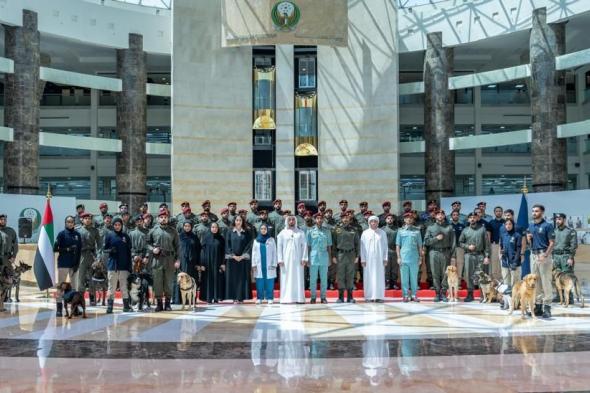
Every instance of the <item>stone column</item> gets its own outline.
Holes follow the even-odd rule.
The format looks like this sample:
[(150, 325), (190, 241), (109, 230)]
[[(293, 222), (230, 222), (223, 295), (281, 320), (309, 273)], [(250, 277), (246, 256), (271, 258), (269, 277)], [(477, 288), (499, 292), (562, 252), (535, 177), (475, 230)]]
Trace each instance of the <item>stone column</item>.
[(555, 57), (565, 53), (565, 23), (548, 25), (546, 21), (546, 8), (533, 10), (532, 29), (530, 37), (530, 52), (531, 74), (530, 84), (531, 96), (532, 134), (531, 156), (532, 162), (532, 183), (534, 192), (562, 191), (567, 189), (567, 158), (566, 139), (557, 138), (557, 125), (565, 122), (566, 106), (565, 71), (556, 71)]
[(5, 193), (22, 194), (37, 194), (39, 190), (39, 147), (40, 97), (42, 86), (39, 79), (40, 55), (40, 35), (37, 28), (37, 13), (27, 10), (23, 10), (23, 26), (5, 26), (5, 55), (14, 61), (14, 74), (5, 74), (5, 112), (4, 117), (6, 126), (14, 129), (14, 142), (4, 144), (4, 189)]
[(146, 175), (147, 171), (146, 158), (146, 108), (147, 104), (146, 87), (147, 78), (146, 65), (146, 54), (143, 50), (143, 36), (136, 34), (129, 34), (129, 49), (117, 49), (117, 70), (118, 76), (122, 81), (122, 91), (118, 94), (117, 107), (117, 127), (118, 135), (122, 142), (122, 152), (117, 154), (116, 163), (116, 175), (118, 199), (129, 204), (129, 211), (133, 214), (147, 200), (146, 185)]
[(424, 62), (424, 77), (425, 93), (424, 116), (425, 160), (425, 193), (426, 200), (439, 200), (443, 197), (454, 195), (455, 157), (455, 153), (449, 149), (449, 138), (454, 137), (454, 105), (453, 92), (448, 89), (448, 80), (453, 71), (453, 52), (451, 48), (443, 48), (441, 32), (427, 34), (427, 47)]

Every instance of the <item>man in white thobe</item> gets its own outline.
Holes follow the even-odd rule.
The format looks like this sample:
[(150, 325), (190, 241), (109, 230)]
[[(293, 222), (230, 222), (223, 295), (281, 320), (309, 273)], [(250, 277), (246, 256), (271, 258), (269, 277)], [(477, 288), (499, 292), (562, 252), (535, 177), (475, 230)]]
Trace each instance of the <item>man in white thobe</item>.
[(305, 303), (304, 274), (304, 267), (308, 261), (308, 250), (305, 233), (297, 227), (295, 216), (291, 215), (286, 218), (285, 227), (280, 233), (277, 238), (277, 248), (278, 264), (280, 267), (280, 303)]
[(378, 228), (379, 219), (376, 215), (369, 217), (369, 228), (363, 231), (361, 238), (361, 263), (363, 267), (363, 282), (364, 296), (366, 301), (379, 302), (383, 302), (385, 295), (385, 269), (388, 259), (388, 250), (387, 235), (383, 230)]

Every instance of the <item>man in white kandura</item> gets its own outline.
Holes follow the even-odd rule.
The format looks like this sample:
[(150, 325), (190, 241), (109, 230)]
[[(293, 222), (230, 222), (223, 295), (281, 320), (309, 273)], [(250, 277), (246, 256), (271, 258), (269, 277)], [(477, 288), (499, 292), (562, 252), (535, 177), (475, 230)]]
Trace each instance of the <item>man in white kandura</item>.
[(277, 248), (278, 264), (280, 267), (280, 303), (296, 303), (301, 304), (305, 303), (304, 274), (304, 267), (308, 261), (308, 250), (305, 233), (297, 227), (295, 215), (288, 215), (285, 221), (285, 228), (280, 233), (277, 238)]
[(369, 228), (363, 231), (361, 238), (361, 263), (363, 267), (363, 282), (364, 296), (366, 301), (379, 302), (383, 302), (385, 295), (385, 269), (388, 259), (388, 250), (387, 235), (382, 229), (378, 228), (379, 219), (376, 215), (369, 217)]

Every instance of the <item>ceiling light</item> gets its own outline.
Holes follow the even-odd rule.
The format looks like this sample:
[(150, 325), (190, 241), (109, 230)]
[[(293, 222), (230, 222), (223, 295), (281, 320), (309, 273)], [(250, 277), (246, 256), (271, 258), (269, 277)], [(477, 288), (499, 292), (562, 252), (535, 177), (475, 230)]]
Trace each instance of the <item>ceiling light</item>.
[(492, 88), (496, 88), (496, 84), (491, 84), (486, 87), (491, 89)]
[(515, 88), (519, 89), (524, 87), (524, 84), (519, 84), (515, 85)]

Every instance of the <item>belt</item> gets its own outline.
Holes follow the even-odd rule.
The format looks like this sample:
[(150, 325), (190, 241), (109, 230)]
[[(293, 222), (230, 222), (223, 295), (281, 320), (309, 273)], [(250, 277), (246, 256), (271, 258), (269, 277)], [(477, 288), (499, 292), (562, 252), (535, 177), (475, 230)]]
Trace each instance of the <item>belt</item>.
[(357, 250), (354, 249), (344, 250), (342, 249), (338, 249), (338, 252), (347, 253), (349, 253)]
[(444, 248), (428, 248), (432, 251), (436, 251), (441, 252), (450, 251), (451, 249), (451, 247), (448, 247)]
[(553, 250), (552, 253), (556, 255), (568, 255), (572, 253), (568, 250)]
[(538, 249), (534, 250), (531, 250), (532, 254), (537, 255), (542, 254), (540, 253), (545, 253), (547, 249)]

